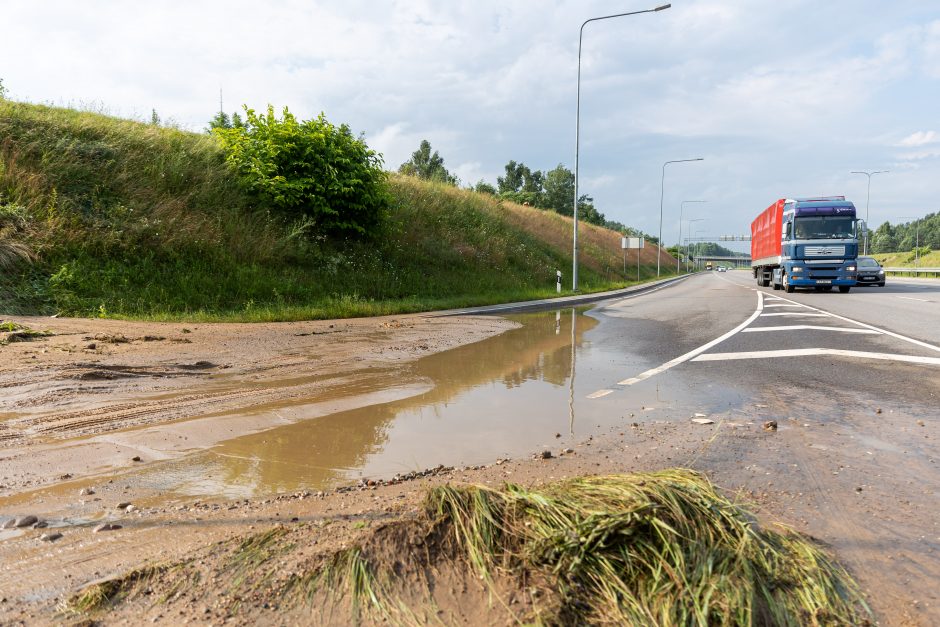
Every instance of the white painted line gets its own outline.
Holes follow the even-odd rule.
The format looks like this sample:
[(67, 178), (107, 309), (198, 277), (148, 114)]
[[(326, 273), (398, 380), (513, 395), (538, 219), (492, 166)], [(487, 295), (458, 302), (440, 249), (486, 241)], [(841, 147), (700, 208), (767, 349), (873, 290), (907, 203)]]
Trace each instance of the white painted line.
[(803, 349), (773, 350), (732, 353), (710, 353), (696, 357), (693, 361), (719, 361), (792, 357), (821, 356), (837, 356), (881, 360), (934, 365), (940, 365), (940, 357), (935, 357), (882, 353), (824, 348), (807, 348)]
[(779, 312), (777, 313), (765, 313), (760, 315), (764, 317), (829, 317), (829, 314), (823, 313), (808, 313), (786, 312)]
[(614, 392), (614, 390), (610, 389), (602, 389), (589, 394), (586, 398), (590, 399), (594, 399), (603, 397)]
[[(940, 346), (938, 346), (912, 338), (865, 323), (832, 313), (828, 313), (829, 316), (866, 328), (881, 332), (883, 334), (938, 352), (940, 352)], [(823, 310), (807, 305), (807, 308), (822, 312)]]
[(780, 331), (803, 330), (815, 330), (832, 331), (848, 333), (869, 334), (880, 334), (880, 332), (874, 330), (864, 329), (810, 325), (789, 325), (787, 326), (775, 326), (753, 327), (745, 329), (742, 332), (757, 332)]
[(765, 308), (776, 307), (806, 307), (803, 305), (798, 304), (780, 303), (774, 303), (770, 304), (765, 304)]
[(757, 307), (754, 313), (747, 319), (738, 326), (719, 337), (697, 348), (662, 365), (644, 372), (634, 377), (618, 382), (619, 385), (632, 385), (669, 369), (675, 366), (690, 360), (723, 341), (729, 338), (745, 328), (761, 315), (763, 308), (763, 293), (759, 291), (757, 293), (758, 298)]
[(932, 302), (929, 300), (910, 297), (901, 296), (897, 296), (897, 298), (916, 301), (923, 302)]

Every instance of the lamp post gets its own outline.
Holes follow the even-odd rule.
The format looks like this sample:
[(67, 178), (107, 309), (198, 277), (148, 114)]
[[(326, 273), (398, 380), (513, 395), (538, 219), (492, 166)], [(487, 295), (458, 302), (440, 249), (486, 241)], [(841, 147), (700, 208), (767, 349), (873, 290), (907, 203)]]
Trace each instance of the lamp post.
[(662, 169), (661, 192), (660, 214), (657, 263), (657, 277), (660, 277), (661, 254), (662, 250), (662, 233), (663, 211), (664, 181), (666, 165), (673, 163), (678, 163), (696, 161), (702, 161), (704, 158), (693, 158), (691, 159), (672, 160), (664, 162)]
[(685, 204), (690, 203), (704, 203), (708, 201), (702, 200), (685, 200), (680, 203), (679, 232), (679, 236), (677, 242), (677, 252), (680, 254), (677, 254), (677, 274), (680, 272), (681, 244), (682, 217)]
[(573, 210), (573, 256), (572, 291), (578, 291), (578, 265), (577, 261), (578, 209), (579, 155), (580, 113), (580, 87), (581, 65), (581, 53), (584, 27), (590, 22), (645, 13), (658, 12), (670, 8), (672, 4), (664, 4), (651, 9), (604, 16), (588, 19), (581, 24), (579, 35), (576, 116), (576, 144)]
[(919, 268), (919, 218), (906, 216), (902, 216), (897, 219), (902, 220), (909, 220), (915, 222), (915, 268)]
[(889, 173), (888, 169), (883, 171), (852, 171), (851, 174), (861, 174), (866, 175), (868, 180), (867, 183), (866, 208), (866, 233), (864, 245), (864, 254), (868, 255), (868, 246), (870, 226), (869, 225), (869, 212), (870, 188), (871, 176), (882, 173)]
[[(689, 254), (689, 247), (691, 243), (692, 229), (692, 223), (706, 220), (703, 218), (688, 220), (688, 232), (689, 234), (687, 242), (687, 258)], [(689, 269), (689, 264), (687, 259), (687, 273)]]

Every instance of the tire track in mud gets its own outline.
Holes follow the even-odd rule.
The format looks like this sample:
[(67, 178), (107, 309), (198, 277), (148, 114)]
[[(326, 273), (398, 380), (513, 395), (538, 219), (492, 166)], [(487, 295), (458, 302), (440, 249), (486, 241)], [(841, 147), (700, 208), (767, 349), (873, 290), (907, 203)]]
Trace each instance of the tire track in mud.
[(49, 439), (63, 440), (87, 435), (107, 433), (128, 428), (162, 423), (238, 409), (246, 410), (257, 406), (332, 393), (351, 395), (373, 390), (379, 380), (387, 379), (387, 372), (373, 370), (368, 373), (353, 374), (340, 373), (302, 380), (292, 379), (235, 385), (227, 383), (228, 388), (219, 391), (184, 394), (173, 398), (107, 405), (99, 408), (49, 413), (12, 418), (0, 423), (0, 449), (32, 444)]

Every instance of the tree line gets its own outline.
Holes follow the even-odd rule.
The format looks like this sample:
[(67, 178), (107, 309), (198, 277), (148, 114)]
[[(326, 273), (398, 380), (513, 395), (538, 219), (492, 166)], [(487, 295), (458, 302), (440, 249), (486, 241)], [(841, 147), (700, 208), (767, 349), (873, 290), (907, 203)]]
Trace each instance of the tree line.
[[(572, 216), (575, 185), (575, 174), (560, 163), (554, 168), (545, 172), (533, 169), (521, 162), (511, 160), (504, 166), (504, 175), (497, 177), (496, 186), (482, 179), (467, 189), (491, 195), (520, 204), (551, 211), (567, 216)], [(417, 150), (399, 168), (399, 173), (457, 186), (461, 184), (457, 176), (447, 170), (443, 159), (427, 140), (422, 140)], [(655, 238), (607, 218), (595, 206), (590, 194), (580, 194), (578, 200), (578, 216), (580, 220), (615, 230), (628, 235), (642, 235), (655, 243)]]
[(940, 250), (940, 213), (931, 213), (920, 219), (906, 223), (893, 225), (889, 222), (882, 223), (871, 235), (871, 251), (875, 253), (885, 253), (913, 251), (919, 242), (922, 254), (926, 254), (932, 250)]

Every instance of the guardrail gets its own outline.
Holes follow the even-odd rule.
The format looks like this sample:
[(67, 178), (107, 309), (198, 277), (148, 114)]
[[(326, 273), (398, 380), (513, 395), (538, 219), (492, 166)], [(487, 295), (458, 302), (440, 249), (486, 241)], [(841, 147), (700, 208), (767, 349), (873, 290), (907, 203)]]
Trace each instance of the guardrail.
[(919, 268), (901, 267), (885, 267), (883, 268), (886, 273), (916, 276), (920, 275), (940, 277), (940, 268), (936, 267), (923, 267)]

